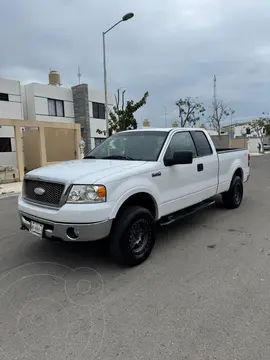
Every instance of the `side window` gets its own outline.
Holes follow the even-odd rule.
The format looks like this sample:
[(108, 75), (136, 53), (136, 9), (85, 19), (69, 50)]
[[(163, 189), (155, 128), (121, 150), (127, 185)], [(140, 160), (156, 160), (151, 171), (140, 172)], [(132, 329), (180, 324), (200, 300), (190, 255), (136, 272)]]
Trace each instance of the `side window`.
[(197, 152), (195, 147), (194, 142), (189, 132), (180, 132), (176, 134), (175, 134), (172, 139), (165, 154), (165, 157), (167, 157), (171, 158), (174, 152), (179, 151), (192, 151), (193, 153), (193, 157), (197, 157)]
[(204, 133), (201, 131), (195, 131), (191, 133), (194, 140), (198, 153), (199, 156), (207, 156), (212, 154), (213, 152), (210, 145), (208, 140)]

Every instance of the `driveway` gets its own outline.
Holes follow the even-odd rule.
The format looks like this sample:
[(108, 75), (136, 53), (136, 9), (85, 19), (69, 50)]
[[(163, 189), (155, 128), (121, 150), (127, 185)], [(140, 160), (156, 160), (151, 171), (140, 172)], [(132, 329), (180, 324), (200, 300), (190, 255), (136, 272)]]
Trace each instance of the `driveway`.
[(116, 266), (110, 259), (103, 243), (77, 244), (66, 244), (46, 242), (19, 230), (19, 224), (16, 212), (16, 197), (0, 199), (0, 292), (0, 345), (2, 349), (1, 359), (75, 360), (80, 359), (162, 360), (166, 359), (211, 360), (251, 360), (262, 359), (269, 360), (270, 352), (269, 300), (270, 296), (270, 156), (252, 158), (252, 176), (245, 189), (245, 197), (241, 207), (233, 211), (223, 209), (219, 204), (160, 232), (157, 244), (149, 260), (137, 268), (123, 269)]

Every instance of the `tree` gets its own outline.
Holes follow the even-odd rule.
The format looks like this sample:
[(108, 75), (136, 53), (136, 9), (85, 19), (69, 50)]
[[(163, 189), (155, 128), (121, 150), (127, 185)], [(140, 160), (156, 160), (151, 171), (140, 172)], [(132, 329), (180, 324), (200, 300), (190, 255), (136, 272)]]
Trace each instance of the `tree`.
[(231, 117), (233, 115), (235, 111), (229, 108), (227, 104), (222, 100), (217, 100), (215, 99), (212, 104), (212, 108), (213, 112), (210, 116), (208, 120), (210, 125), (213, 129), (217, 131), (219, 138), (221, 135), (221, 131), (222, 123), (231, 113)]
[[(147, 97), (150, 95), (147, 91), (140, 100), (136, 102), (132, 100), (125, 102), (125, 89), (120, 95), (120, 89), (118, 89), (115, 98), (115, 104), (112, 109), (114, 110), (109, 113), (109, 118), (108, 122), (109, 128), (109, 137), (112, 133), (126, 130), (135, 129), (137, 128), (137, 122), (133, 114), (139, 109), (146, 104)], [(106, 135), (106, 131), (103, 131), (98, 129), (96, 133)]]
[(199, 123), (201, 115), (202, 116), (204, 116), (205, 110), (203, 103), (198, 102), (196, 99), (192, 99), (191, 97), (187, 97), (183, 99), (179, 99), (176, 103), (177, 108), (178, 106), (179, 112), (179, 122), (181, 127), (185, 127), (186, 125), (191, 126), (195, 126), (198, 121)]
[(264, 123), (265, 121), (264, 133), (266, 136), (270, 136), (270, 117), (269, 113), (265, 114), (264, 112), (262, 113), (263, 117), (262, 116)]
[(264, 138), (264, 132), (267, 136), (267, 132), (269, 131), (270, 123), (270, 118), (268, 114), (263, 113), (262, 116), (257, 119), (254, 120), (249, 123), (250, 128), (256, 133), (260, 140), (261, 146), (261, 151), (264, 152), (264, 146), (263, 148)]

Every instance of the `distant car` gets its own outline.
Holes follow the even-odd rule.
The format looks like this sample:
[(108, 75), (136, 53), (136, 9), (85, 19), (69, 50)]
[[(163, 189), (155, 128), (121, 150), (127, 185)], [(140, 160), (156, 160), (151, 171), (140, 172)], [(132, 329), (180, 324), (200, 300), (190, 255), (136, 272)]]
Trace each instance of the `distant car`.
[(263, 145), (264, 151), (270, 151), (270, 144), (265, 144)]

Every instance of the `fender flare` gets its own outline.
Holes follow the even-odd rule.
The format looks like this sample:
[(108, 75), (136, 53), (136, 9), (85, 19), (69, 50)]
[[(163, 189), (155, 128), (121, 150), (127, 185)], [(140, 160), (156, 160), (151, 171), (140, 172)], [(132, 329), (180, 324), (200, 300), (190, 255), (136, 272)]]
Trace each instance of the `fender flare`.
[(157, 218), (158, 220), (160, 211), (159, 207), (158, 196), (152, 191), (148, 188), (140, 187), (137, 187), (130, 189), (121, 195), (120, 197), (114, 206), (111, 212), (110, 219), (114, 219), (116, 217), (119, 210), (126, 200), (127, 200), (134, 195), (141, 193), (144, 193), (150, 196), (153, 200), (155, 204), (156, 210), (156, 220)]

